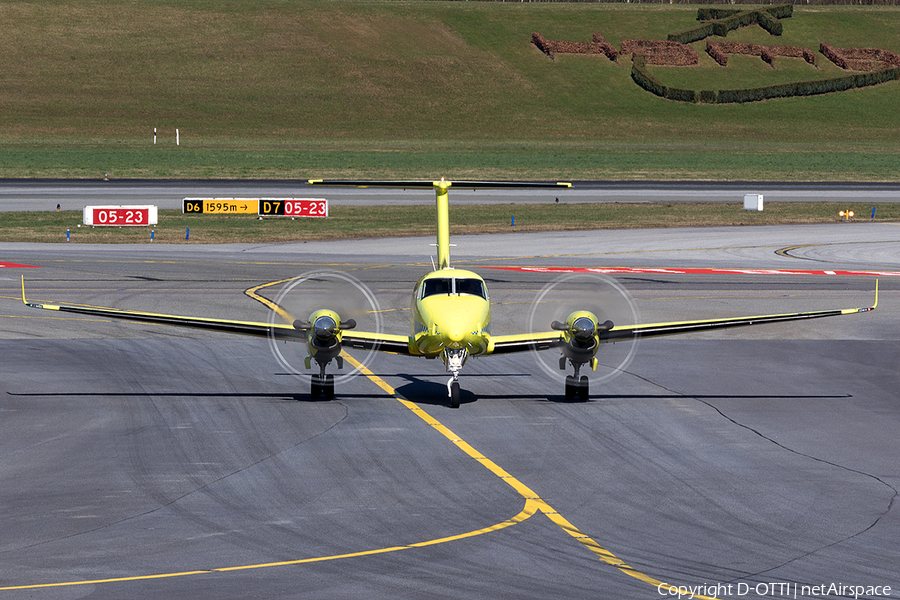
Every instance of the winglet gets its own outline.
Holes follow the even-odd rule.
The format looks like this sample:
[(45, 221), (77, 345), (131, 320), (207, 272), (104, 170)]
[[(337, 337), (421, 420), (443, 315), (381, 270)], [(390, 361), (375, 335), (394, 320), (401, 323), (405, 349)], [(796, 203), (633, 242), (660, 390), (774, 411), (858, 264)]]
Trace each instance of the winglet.
[(875, 293), (875, 297), (873, 305), (869, 307), (852, 309), (846, 309), (841, 311), (841, 314), (851, 314), (856, 313), (873, 311), (877, 308), (878, 302), (879, 282), (876, 278)]
[(32, 308), (50, 308), (50, 305), (44, 305), (27, 301), (25, 291), (24, 276), (23, 274), (21, 278), (22, 286), (22, 300), (25, 305)]

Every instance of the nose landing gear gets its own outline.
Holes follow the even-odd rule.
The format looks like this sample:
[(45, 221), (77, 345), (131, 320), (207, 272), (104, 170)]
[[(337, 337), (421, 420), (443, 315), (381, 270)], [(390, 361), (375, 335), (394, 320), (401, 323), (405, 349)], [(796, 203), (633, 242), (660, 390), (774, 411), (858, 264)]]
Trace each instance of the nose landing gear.
[(446, 349), (443, 357), (447, 370), (451, 373), (452, 377), (447, 382), (448, 393), (451, 408), (459, 408), (460, 404), (460, 398), (459, 373), (464, 363), (467, 356), (467, 351), (463, 349), (458, 350)]

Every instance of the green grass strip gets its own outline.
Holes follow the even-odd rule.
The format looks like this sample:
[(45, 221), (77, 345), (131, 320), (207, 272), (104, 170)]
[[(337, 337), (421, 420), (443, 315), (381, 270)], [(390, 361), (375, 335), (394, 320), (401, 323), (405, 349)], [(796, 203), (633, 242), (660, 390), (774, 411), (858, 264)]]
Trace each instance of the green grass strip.
[[(0, 242), (66, 242), (68, 233), (70, 243), (149, 243), (152, 229), (155, 244), (214, 244), (284, 242), (375, 237), (433, 235), (435, 226), (434, 208), (429, 205), (417, 206), (331, 206), (329, 218), (268, 218), (261, 220), (251, 215), (185, 215), (176, 210), (159, 210), (159, 225), (152, 227), (90, 227), (81, 225), (82, 213), (77, 211), (0, 213)], [(511, 232), (601, 229), (834, 223), (842, 220), (837, 213), (842, 210), (854, 210), (857, 222), (900, 221), (900, 204), (877, 204), (872, 218), (873, 204), (820, 202), (766, 203), (764, 211), (745, 211), (741, 203), (660, 203), (534, 204), (470, 205), (451, 207), (451, 233), (455, 235)]]

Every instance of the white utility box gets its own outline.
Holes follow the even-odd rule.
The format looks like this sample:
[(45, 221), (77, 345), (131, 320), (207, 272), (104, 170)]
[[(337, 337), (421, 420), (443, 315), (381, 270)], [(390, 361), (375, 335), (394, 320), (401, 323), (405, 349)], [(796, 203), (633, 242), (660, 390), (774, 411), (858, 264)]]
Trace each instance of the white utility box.
[(752, 210), (763, 211), (763, 194), (746, 194), (744, 197), (744, 210)]

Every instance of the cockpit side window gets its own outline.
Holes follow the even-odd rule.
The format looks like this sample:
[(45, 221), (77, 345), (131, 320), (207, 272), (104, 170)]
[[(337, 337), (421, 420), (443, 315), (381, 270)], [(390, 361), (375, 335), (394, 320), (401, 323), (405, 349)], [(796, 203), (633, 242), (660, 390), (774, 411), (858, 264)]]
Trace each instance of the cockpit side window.
[(450, 294), (452, 291), (452, 279), (448, 278), (433, 278), (424, 280), (423, 298), (438, 294)]
[(486, 295), (483, 283), (480, 279), (455, 279), (456, 287), (456, 292), (459, 294), (466, 294), (478, 296), (482, 298), (486, 298)]

